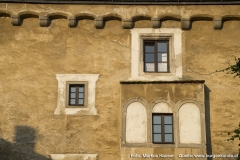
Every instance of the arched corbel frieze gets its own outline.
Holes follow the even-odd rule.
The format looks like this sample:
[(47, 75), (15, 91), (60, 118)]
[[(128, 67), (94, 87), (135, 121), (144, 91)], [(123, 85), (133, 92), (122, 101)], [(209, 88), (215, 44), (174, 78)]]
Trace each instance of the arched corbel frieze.
[[(136, 15), (132, 17), (133, 23), (132, 24), (132, 28), (134, 28), (136, 24), (136, 22), (144, 20), (146, 20), (152, 23), (151, 19), (153, 18), (149, 15), (145, 14), (144, 15), (140, 14), (141, 15)], [(152, 27), (152, 24), (151, 25)]]
[(0, 10), (0, 17), (11, 17), (12, 13), (8, 11), (2, 10)]
[(48, 27), (50, 24), (50, 20), (48, 16), (39, 16), (39, 25), (42, 27)]
[(190, 18), (182, 18), (181, 21), (181, 29), (184, 30), (189, 30), (191, 25)]
[(51, 19), (62, 19), (60, 18), (65, 19), (66, 19), (70, 16), (72, 16), (67, 13), (61, 12), (52, 12), (54, 13), (50, 13), (45, 16), (47, 16)]
[(194, 24), (194, 21), (214, 21), (214, 16), (207, 14), (193, 14), (195, 15), (191, 15), (189, 18), (189, 28), (190, 30), (193, 22)]
[(22, 20), (19, 14), (12, 14), (11, 17), (11, 24), (14, 26), (20, 26), (22, 24)]
[(221, 17), (223, 21), (235, 20), (239, 21), (240, 19), (240, 15), (226, 15)]
[(132, 17), (133, 21), (147, 20), (151, 20), (152, 17), (149, 15), (145, 15), (139, 14), (141, 15), (136, 15)]
[(13, 14), (11, 15), (12, 21), (11, 20), (12, 25), (17, 26), (23, 25), (22, 24), (24, 19), (29, 18), (38, 18), (39, 16), (40, 15), (36, 12), (32, 11), (23, 11), (16, 14)]
[(121, 22), (122, 21), (122, 17), (120, 15), (112, 13), (112, 14), (103, 15), (103, 23), (104, 27), (106, 22), (107, 24), (107, 21), (116, 20)]
[(172, 20), (176, 21), (180, 21), (182, 17), (181, 16), (181, 15), (174, 14), (168, 13), (170, 14), (165, 14), (157, 16), (159, 17), (161, 21)]
[(213, 20), (214, 29), (222, 29), (222, 23), (223, 25), (222, 21), (222, 18), (220, 17), (215, 17)]
[(195, 15), (191, 15), (190, 18), (191, 21), (204, 20), (210, 21), (214, 19), (214, 16), (209, 14), (193, 14)]
[(93, 15), (95, 14), (87, 13), (79, 13), (75, 15), (72, 16), (76, 17), (77, 20), (84, 19), (88, 19), (93, 20), (98, 16)]
[(160, 19), (161, 18), (155, 17), (151, 19), (152, 24), (152, 28), (160, 28), (161, 24)]
[(122, 21), (122, 17), (120, 15), (113, 13), (109, 13), (111, 14), (107, 14), (102, 16), (104, 21), (113, 20), (117, 20)]
[(38, 18), (39, 17), (39, 13), (32, 11), (23, 11), (18, 13), (22, 19), (29, 18)]
[(68, 25), (70, 28), (78, 26), (77, 25), (76, 17), (74, 16), (69, 16), (68, 19)]
[(130, 17), (129, 19), (123, 19), (122, 22), (122, 28), (125, 29), (132, 29), (133, 27), (133, 21)]
[(99, 16), (95, 18), (94, 23), (96, 29), (100, 29), (104, 28), (104, 24), (103, 17), (101, 16)]

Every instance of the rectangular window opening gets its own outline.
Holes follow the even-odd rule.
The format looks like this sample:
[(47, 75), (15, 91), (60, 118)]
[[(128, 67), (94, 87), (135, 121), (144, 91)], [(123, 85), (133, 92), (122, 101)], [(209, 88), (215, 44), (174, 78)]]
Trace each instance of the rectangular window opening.
[(156, 144), (169, 143), (174, 143), (173, 124), (173, 114), (153, 114), (152, 117), (152, 142)]
[(143, 47), (144, 53), (144, 72), (153, 72), (168, 73), (170, 72), (169, 65), (169, 41), (167, 40), (159, 40), (155, 41), (144, 41), (144, 49)]
[(84, 106), (85, 94), (85, 85), (83, 84), (69, 84), (69, 94), (68, 105), (71, 106)]

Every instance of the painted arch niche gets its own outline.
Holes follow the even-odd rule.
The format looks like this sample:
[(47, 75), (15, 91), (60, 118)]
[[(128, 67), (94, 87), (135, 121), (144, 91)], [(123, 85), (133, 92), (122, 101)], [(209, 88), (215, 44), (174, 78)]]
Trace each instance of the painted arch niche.
[(161, 103), (157, 103), (153, 108), (152, 112), (155, 113), (173, 113), (172, 107), (167, 103), (163, 102), (159, 102)]
[(201, 144), (201, 129), (200, 116), (200, 112), (198, 107), (193, 103), (184, 103), (179, 110), (179, 123), (180, 139), (180, 143), (183, 144)]
[(133, 102), (127, 107), (126, 120), (126, 142), (129, 143), (146, 143), (147, 141), (147, 117), (146, 110), (143, 104), (139, 102)]

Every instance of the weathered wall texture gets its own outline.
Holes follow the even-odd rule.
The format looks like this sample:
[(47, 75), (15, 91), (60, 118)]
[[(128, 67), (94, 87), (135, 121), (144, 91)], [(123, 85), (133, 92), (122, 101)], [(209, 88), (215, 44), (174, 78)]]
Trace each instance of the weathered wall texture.
[[(208, 153), (217, 154), (233, 154), (237, 152), (237, 142), (227, 142), (227, 132), (234, 130), (240, 120), (239, 111), (240, 91), (240, 83), (239, 79), (225, 73), (211, 73), (216, 70), (227, 68), (227, 62), (234, 63), (234, 57), (240, 57), (240, 18), (239, 6), (231, 5), (221, 5), (217, 6), (205, 5), (156, 6), (84, 5), (70, 5), (10, 4), (0, 3), (0, 10), (0, 98), (0, 122), (1, 154), (9, 159), (40, 159), (48, 159), (50, 154), (98, 154), (97, 159), (102, 160), (110, 160), (124, 158), (129, 159), (129, 153), (158, 153), (162, 152), (169, 153), (174, 152), (174, 148), (123, 148), (121, 153), (121, 123), (120, 80), (127, 80), (131, 75), (131, 34), (129, 29), (123, 29), (121, 20), (132, 18), (135, 22), (134, 28), (152, 28), (151, 18), (156, 17), (162, 18), (161, 28), (181, 28), (181, 18), (189, 18), (193, 21), (190, 30), (183, 30), (182, 38), (183, 42), (182, 48), (183, 62), (183, 79), (192, 80), (205, 79), (205, 93), (207, 98), (205, 100), (207, 128), (207, 137)], [(100, 74), (96, 87), (96, 107), (99, 115), (89, 116), (80, 116), (54, 115), (54, 110), (57, 106), (58, 88), (56, 74)], [(103, 29), (95, 29), (93, 19), (102, 15), (106, 23)], [(205, 153), (207, 149), (185, 149), (177, 148), (175, 153)], [(49, 16), (52, 20), (48, 27), (40, 27), (38, 16)], [(212, 20), (216, 17), (224, 19), (223, 29), (215, 30)], [(68, 19), (71, 16), (79, 17), (78, 26), (72, 28), (68, 27)], [(24, 22), (19, 26), (11, 25), (13, 15), (19, 15)], [(175, 93), (191, 94), (194, 98), (198, 98), (186, 88)], [(142, 84), (134, 91), (139, 93), (145, 89)], [(175, 101), (186, 97), (177, 96)]]

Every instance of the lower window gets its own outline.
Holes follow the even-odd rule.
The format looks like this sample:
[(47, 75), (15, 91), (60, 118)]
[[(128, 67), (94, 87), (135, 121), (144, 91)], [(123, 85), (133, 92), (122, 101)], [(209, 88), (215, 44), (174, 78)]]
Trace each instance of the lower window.
[(155, 143), (174, 143), (173, 124), (173, 114), (153, 114), (152, 117), (152, 142)]

